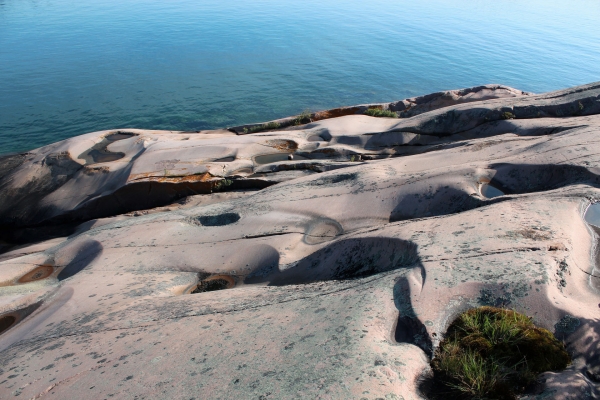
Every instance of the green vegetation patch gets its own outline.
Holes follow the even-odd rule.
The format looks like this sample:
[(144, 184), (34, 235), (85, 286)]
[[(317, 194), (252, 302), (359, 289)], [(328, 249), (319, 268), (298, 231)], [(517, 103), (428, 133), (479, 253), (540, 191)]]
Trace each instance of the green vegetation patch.
[(547, 371), (554, 371), (563, 369), (572, 362), (562, 343), (558, 341), (550, 331), (535, 326), (528, 316), (510, 310), (486, 306), (467, 311), (459, 316), (450, 326), (444, 339), (440, 344), (431, 363), (438, 392), (443, 399), (516, 399), (518, 394), (523, 392), (526, 386), (534, 382), (538, 374)]
[(292, 120), (291, 125), (295, 126), (307, 124), (311, 122), (312, 122), (312, 113), (308, 110), (306, 110)]
[(225, 188), (233, 184), (233, 180), (227, 179), (223, 179), (218, 181), (213, 185), (214, 190), (220, 190)]
[(252, 133), (280, 128), (280, 123), (276, 122), (271, 122), (264, 124), (260, 125), (256, 125), (249, 128), (244, 127), (243, 131), (245, 134)]
[(389, 110), (385, 110), (377, 108), (371, 108), (367, 110), (366, 110), (364, 114), (367, 115), (374, 117), (379, 117), (396, 118), (398, 117), (397, 113)]

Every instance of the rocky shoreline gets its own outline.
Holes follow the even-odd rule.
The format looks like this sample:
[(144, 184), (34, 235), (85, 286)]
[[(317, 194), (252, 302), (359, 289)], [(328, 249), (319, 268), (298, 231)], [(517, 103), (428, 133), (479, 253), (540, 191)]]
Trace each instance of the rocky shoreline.
[[(0, 398), (109, 398), (244, 398), (421, 399), (432, 353), (454, 316), (477, 305), (503, 306), (522, 312), (565, 342), (574, 362), (566, 371), (545, 373), (527, 398), (584, 399), (600, 395), (600, 272), (596, 261), (599, 230), (592, 217), (600, 192), (600, 82), (550, 93), (533, 94), (495, 84), (450, 91), (394, 102), (341, 108), (228, 129), (193, 132), (123, 129), (89, 133), (24, 153), (0, 158)], [(377, 118), (363, 114), (370, 109), (389, 111), (398, 118)]]

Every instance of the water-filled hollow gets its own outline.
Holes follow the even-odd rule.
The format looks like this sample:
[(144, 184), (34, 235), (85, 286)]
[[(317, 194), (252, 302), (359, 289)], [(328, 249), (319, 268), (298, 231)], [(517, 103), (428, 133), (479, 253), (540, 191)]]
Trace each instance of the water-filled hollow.
[(496, 197), (503, 196), (506, 194), (499, 189), (487, 183), (483, 183), (481, 186), (480, 191), (483, 196), (487, 198), (492, 198)]
[(214, 275), (200, 281), (196, 287), (191, 291), (191, 294), (194, 294), (233, 288), (236, 283), (235, 279), (231, 276), (227, 275)]
[(81, 154), (78, 158), (85, 160), (86, 165), (116, 161), (124, 157), (126, 154), (119, 152), (110, 152), (107, 148), (110, 144), (120, 140), (128, 139), (137, 135), (130, 133), (123, 133), (119, 132), (105, 136), (102, 141), (93, 146), (92, 148)]
[(600, 228), (600, 203), (594, 203), (596, 204), (591, 204), (586, 210), (584, 217), (585, 221), (591, 225), (595, 226)]
[(54, 271), (54, 267), (47, 265), (41, 265), (19, 278), (18, 283), (26, 283), (41, 280), (46, 278), (50, 276)]

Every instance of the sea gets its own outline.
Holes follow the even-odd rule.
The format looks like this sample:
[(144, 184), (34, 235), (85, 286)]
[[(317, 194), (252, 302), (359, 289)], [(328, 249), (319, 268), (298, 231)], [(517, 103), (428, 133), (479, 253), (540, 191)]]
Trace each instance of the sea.
[(537, 94), (600, 80), (600, 0), (493, 0), (225, 0), (0, 0), (0, 154), (26, 151), (84, 133), (115, 128), (136, 128), (178, 130), (203, 130), (264, 121), (309, 111), (370, 102), (386, 102), (438, 91), (497, 82)]

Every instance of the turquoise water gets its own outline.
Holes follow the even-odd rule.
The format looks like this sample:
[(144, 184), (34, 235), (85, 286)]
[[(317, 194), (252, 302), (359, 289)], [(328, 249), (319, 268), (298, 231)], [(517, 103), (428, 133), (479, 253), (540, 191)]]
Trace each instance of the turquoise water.
[(600, 1), (496, 0), (409, 1), (263, 0), (160, 0), (0, 0), (0, 154), (27, 150), (90, 131), (127, 127), (158, 129), (199, 130), (267, 120), (311, 110), (369, 102), (389, 101), (436, 91), (490, 83), (502, 83), (527, 91), (542, 92), (600, 80)]

